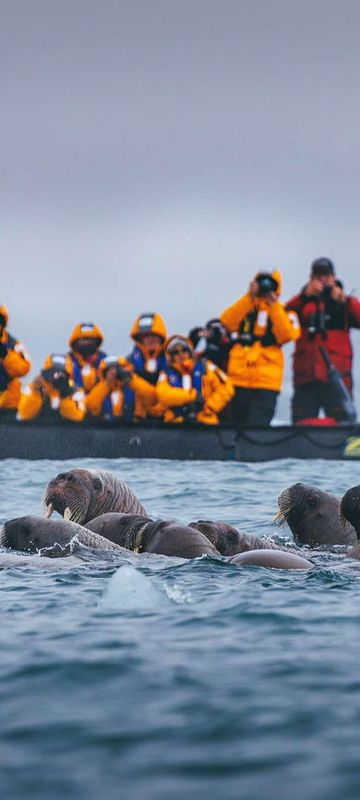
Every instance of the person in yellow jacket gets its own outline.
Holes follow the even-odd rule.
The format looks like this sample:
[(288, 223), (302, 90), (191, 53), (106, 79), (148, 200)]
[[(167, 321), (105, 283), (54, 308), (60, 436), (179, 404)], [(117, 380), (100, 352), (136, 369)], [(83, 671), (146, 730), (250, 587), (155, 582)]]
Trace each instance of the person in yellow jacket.
[(21, 342), (13, 337), (7, 330), (8, 320), (8, 311), (4, 305), (0, 305), (0, 410), (16, 410), (20, 399), (21, 389), (21, 383), (20, 378), (25, 376), (29, 371), (31, 367), (31, 362)]
[(70, 336), (69, 341), (70, 350), (68, 354), (68, 359), (71, 372), (71, 376), (77, 389), (79, 398), (85, 396), (93, 387), (98, 379), (98, 373), (99, 367), (106, 354), (101, 348), (104, 337), (102, 332), (98, 326), (94, 323), (78, 323), (75, 327)]
[(193, 421), (216, 426), (219, 422), (219, 414), (235, 394), (231, 382), (226, 374), (218, 367), (207, 359), (196, 359), (191, 341), (184, 336), (174, 335), (167, 342), (165, 348), (168, 364), (166, 369), (160, 374), (157, 386), (157, 394), (159, 402), (164, 409), (164, 421), (179, 423)]
[(133, 366), (124, 358), (120, 356), (108, 356), (101, 362), (99, 370), (99, 381), (86, 396), (85, 400), (87, 412), (93, 417), (104, 419), (110, 421), (117, 419), (128, 421), (139, 419), (151, 415), (151, 409), (157, 402), (157, 396), (155, 387), (135, 373)]
[[(167, 364), (164, 350), (164, 346), (167, 334), (165, 323), (161, 315), (156, 312), (149, 312), (138, 315), (132, 327), (130, 334), (135, 344), (131, 353), (127, 356), (127, 360), (133, 367), (136, 374), (155, 387), (161, 371), (166, 368)], [(162, 416), (162, 410), (159, 403), (152, 404), (147, 404), (147, 416), (155, 417)]]
[(22, 421), (29, 421), (41, 415), (42, 418), (53, 421), (59, 416), (65, 419), (80, 423), (84, 419), (86, 411), (84, 401), (76, 399), (76, 388), (71, 376), (71, 369), (68, 358), (63, 355), (52, 354), (46, 358), (42, 370), (22, 393), (18, 408), (18, 419)]
[(229, 353), (228, 374), (235, 388), (235, 395), (230, 408), (231, 419), (234, 423), (246, 426), (265, 426), (270, 424), (275, 411), (277, 397), (281, 389), (284, 369), (284, 357), (281, 348), (285, 343), (299, 338), (301, 331), (296, 313), (286, 311), (279, 299), (281, 288), (281, 276), (278, 271), (257, 273), (249, 286), (248, 292), (220, 315), (221, 322), (230, 331), (235, 342)]

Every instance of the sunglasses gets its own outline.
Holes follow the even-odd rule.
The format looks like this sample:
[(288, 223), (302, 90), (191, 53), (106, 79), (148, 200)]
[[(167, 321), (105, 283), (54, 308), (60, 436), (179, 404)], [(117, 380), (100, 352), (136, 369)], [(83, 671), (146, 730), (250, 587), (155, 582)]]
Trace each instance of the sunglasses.
[(190, 355), (190, 352), (188, 348), (184, 347), (176, 347), (170, 351), (170, 355), (172, 356), (182, 354), (180, 353), (185, 353)]

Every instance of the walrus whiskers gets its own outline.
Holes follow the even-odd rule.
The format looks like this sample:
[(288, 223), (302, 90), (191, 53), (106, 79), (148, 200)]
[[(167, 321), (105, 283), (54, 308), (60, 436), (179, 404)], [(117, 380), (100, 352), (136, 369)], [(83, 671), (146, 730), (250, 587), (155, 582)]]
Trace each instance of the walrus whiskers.
[(273, 520), (277, 525), (281, 525), (286, 522), (289, 515), (291, 511), (293, 503), (293, 499), (289, 490), (290, 489), (286, 489), (278, 496), (278, 504), (279, 508), (275, 515), (274, 514)]

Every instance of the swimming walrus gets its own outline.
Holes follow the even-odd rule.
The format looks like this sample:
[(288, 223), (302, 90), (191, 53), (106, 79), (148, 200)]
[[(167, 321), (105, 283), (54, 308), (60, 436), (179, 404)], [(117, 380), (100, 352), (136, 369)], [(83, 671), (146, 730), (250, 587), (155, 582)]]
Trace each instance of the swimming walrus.
[(87, 528), (107, 538), (121, 546), (138, 553), (155, 553), (168, 556), (185, 558), (189, 559), (198, 557), (202, 555), (220, 555), (219, 551), (205, 535), (198, 530), (173, 521), (155, 520), (140, 515), (115, 513), (107, 513), (87, 522)]
[(360, 540), (360, 484), (347, 490), (343, 496), (340, 503), (341, 522), (345, 525), (347, 520), (354, 528), (358, 539)]
[(31, 553), (38, 553), (43, 556), (53, 557), (66, 556), (71, 554), (73, 550), (73, 544), (77, 542), (87, 547), (99, 550), (115, 551), (120, 553), (124, 551), (120, 546), (73, 522), (60, 519), (52, 520), (40, 516), (30, 515), (9, 520), (5, 522), (0, 532), (0, 545), (4, 547), (19, 551), (25, 551)]
[(222, 556), (230, 556), (247, 551), (260, 549), (283, 550), (286, 552), (291, 552), (291, 548), (279, 546), (267, 539), (262, 538), (254, 534), (247, 534), (238, 530), (233, 526), (228, 523), (205, 520), (197, 520), (199, 521), (189, 523), (189, 527), (192, 527), (202, 532), (212, 543)]
[(44, 494), (45, 516), (50, 517), (54, 510), (61, 514), (65, 519), (84, 525), (89, 520), (109, 511), (131, 513), (142, 515), (146, 514), (145, 510), (140, 501), (126, 483), (113, 474), (103, 470), (92, 470), (77, 468), (59, 474), (48, 483)]
[(356, 532), (353, 526), (348, 522), (343, 526), (340, 519), (340, 500), (335, 496), (310, 485), (296, 483), (283, 491), (278, 498), (278, 505), (279, 509), (274, 519), (278, 522), (287, 522), (294, 536), (296, 543), (313, 546), (339, 544), (350, 545), (355, 543), (357, 539)]
[(353, 525), (357, 536), (358, 541), (348, 553), (350, 557), (360, 560), (360, 485), (351, 487), (343, 496), (340, 503), (340, 521), (344, 527), (348, 522)]
[(257, 566), (279, 569), (292, 569), (303, 570), (312, 569), (314, 566), (310, 561), (296, 554), (279, 550), (265, 550), (259, 549), (238, 554), (230, 559), (229, 563), (238, 565)]

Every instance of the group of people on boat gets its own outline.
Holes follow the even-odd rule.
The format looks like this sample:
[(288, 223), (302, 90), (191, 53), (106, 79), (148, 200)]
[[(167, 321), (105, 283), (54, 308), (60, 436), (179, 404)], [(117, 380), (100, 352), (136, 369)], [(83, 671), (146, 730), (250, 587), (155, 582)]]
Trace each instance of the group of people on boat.
[(104, 336), (98, 324), (78, 323), (70, 334), (68, 353), (48, 355), (40, 371), (27, 387), (22, 387), (21, 380), (30, 371), (31, 363), (24, 346), (8, 332), (8, 313), (5, 306), (0, 306), (0, 410), (15, 411), (19, 420), (26, 421), (40, 417), (57, 416), (76, 422), (91, 419), (135, 421), (150, 418), (173, 423), (194, 422), (211, 425), (224, 421), (243, 426), (265, 426), (271, 423), (283, 381), (284, 363), (283, 345), (294, 340), (294, 393), (292, 403), (292, 422), (299, 424), (316, 419), (322, 409), (330, 425), (346, 420), (346, 411), (329, 373), (329, 365), (336, 370), (350, 398), (352, 391), (352, 355), (350, 328), (360, 328), (360, 300), (346, 294), (342, 283), (336, 276), (333, 262), (327, 258), (318, 258), (312, 263), (309, 278), (302, 290), (285, 304), (280, 301), (281, 276), (278, 271), (257, 273), (251, 281), (246, 293), (203, 327), (194, 327), (188, 335), (176, 334), (168, 337), (164, 320), (158, 312), (139, 314), (130, 331), (134, 346), (128, 356), (109, 356), (103, 349)]

